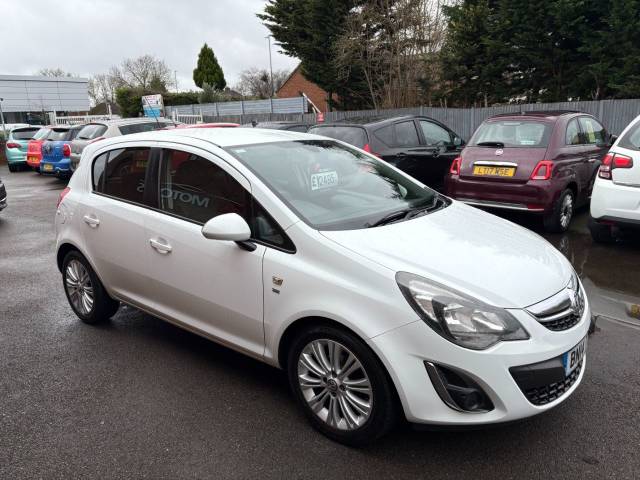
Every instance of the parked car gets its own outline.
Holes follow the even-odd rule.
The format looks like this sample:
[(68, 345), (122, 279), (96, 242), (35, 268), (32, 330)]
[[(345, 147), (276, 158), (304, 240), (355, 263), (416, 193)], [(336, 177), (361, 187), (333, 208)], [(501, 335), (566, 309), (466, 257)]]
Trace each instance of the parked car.
[(258, 122), (254, 121), (247, 124), (242, 125), (243, 128), (260, 128), (280, 130), (294, 131), (303, 133), (308, 131), (310, 125), (302, 122), (288, 121), (278, 121)]
[(68, 176), (72, 173), (70, 167), (70, 143), (77, 135), (84, 125), (77, 125), (73, 126), (61, 126), (53, 127), (42, 146), (42, 157), (40, 165), (40, 171), (44, 174), (50, 174), (60, 176)]
[(612, 242), (620, 229), (640, 229), (640, 115), (630, 123), (615, 142), (604, 159), (596, 179), (591, 200), (589, 229), (594, 240), (603, 243)]
[(71, 162), (70, 164), (72, 172), (76, 169), (84, 149), (89, 144), (107, 138), (160, 129), (176, 123), (170, 120), (162, 118), (154, 118), (144, 117), (92, 122), (88, 124), (82, 129), (71, 143)]
[(210, 122), (208, 123), (191, 124), (181, 123), (172, 124), (163, 128), (169, 130), (174, 129), (197, 128), (233, 128), (241, 126), (237, 123), (223, 122)]
[(439, 191), (443, 191), (445, 178), (453, 159), (459, 155), (464, 143), (462, 139), (445, 125), (429, 117), (417, 116), (403, 116), (388, 118), (350, 118), (340, 122), (315, 125), (309, 129), (309, 133), (320, 135), (344, 141), (370, 152), (397, 167), (423, 183)]
[(585, 343), (591, 315), (582, 285), (567, 259), (541, 237), (510, 222), (445, 197), (374, 156), (342, 142), (314, 135), (258, 129), (178, 129), (110, 139), (90, 145), (67, 188), (60, 195), (55, 221), (57, 261), (71, 308), (83, 322), (95, 323), (112, 317), (122, 301), (287, 371), (296, 400), (314, 426), (332, 439), (353, 445), (371, 442), (388, 431), (400, 414), (411, 422), (469, 426), (505, 422), (542, 413), (565, 401), (577, 387), (585, 372)]
[(7, 205), (7, 197), (6, 188), (1, 178), (0, 179), (0, 211), (2, 211)]
[(26, 165), (27, 149), (28, 142), (33, 138), (40, 128), (36, 126), (23, 126), (21, 127), (14, 127), (9, 132), (5, 148), (5, 155), (7, 159), (8, 167), (10, 172), (14, 172)]
[(574, 111), (543, 111), (498, 115), (487, 119), (478, 128), (460, 156), (453, 161), (447, 181), (446, 192), (451, 197), (475, 206), (522, 211), (542, 215), (545, 228), (551, 232), (562, 232), (568, 229), (576, 208), (588, 203), (597, 171), (611, 141), (611, 136), (597, 119), (588, 114)]
[(27, 165), (40, 174), (40, 164), (42, 157), (42, 145), (50, 133), (52, 128), (48, 126), (43, 126), (35, 133), (32, 139), (27, 142)]

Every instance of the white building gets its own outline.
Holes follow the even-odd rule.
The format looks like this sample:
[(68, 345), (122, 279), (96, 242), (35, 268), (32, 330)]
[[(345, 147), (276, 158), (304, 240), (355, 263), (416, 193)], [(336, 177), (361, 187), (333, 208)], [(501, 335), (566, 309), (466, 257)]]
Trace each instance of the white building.
[(90, 109), (88, 93), (88, 78), (27, 76), (17, 75), (0, 75), (0, 91), (1, 107), (5, 118), (5, 122), (10, 123), (30, 122), (36, 120), (40, 120), (46, 123), (47, 119), (46, 113), (54, 111), (58, 113), (85, 113)]

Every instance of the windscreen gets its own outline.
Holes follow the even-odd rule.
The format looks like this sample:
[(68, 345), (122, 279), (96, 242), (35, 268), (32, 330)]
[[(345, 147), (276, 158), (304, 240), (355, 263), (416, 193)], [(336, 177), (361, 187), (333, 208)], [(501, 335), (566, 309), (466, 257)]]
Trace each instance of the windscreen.
[(105, 133), (107, 129), (107, 126), (102, 124), (88, 124), (81, 129), (78, 133), (77, 138), (83, 140), (92, 140), (99, 137)]
[(16, 129), (12, 130), (11, 135), (14, 140), (28, 140), (33, 138), (35, 134), (39, 131), (39, 127), (33, 128), (24, 128)]
[(50, 132), (51, 130), (48, 128), (41, 128), (41, 129), (37, 131), (35, 135), (33, 137), (34, 140), (42, 140), (46, 138)]
[(308, 130), (308, 133), (332, 138), (346, 142), (359, 148), (363, 148), (368, 142), (366, 132), (363, 128), (348, 126), (316, 126)]
[(434, 191), (417, 183), (376, 158), (329, 140), (305, 140), (230, 147), (228, 151), (246, 165), (307, 224), (319, 230), (346, 230), (370, 227), (386, 215), (404, 209), (431, 206), (438, 196)]
[(55, 141), (68, 140), (70, 136), (70, 130), (68, 129), (52, 129), (50, 133), (47, 137), (47, 140), (51, 141)]
[(505, 147), (546, 147), (548, 144), (552, 128), (551, 124), (544, 122), (525, 120), (493, 120), (484, 122), (477, 130), (469, 143), (472, 146), (483, 146), (482, 144), (493, 147), (501, 143)]

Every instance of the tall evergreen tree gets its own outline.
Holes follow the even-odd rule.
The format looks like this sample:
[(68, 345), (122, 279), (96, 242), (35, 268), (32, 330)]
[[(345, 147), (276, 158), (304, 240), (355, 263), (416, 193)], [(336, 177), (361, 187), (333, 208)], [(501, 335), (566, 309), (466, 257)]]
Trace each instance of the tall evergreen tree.
[(201, 88), (206, 84), (211, 86), (218, 90), (223, 90), (227, 84), (222, 70), (212, 49), (205, 43), (201, 49), (198, 56), (197, 66), (193, 72), (193, 79), (195, 84)]

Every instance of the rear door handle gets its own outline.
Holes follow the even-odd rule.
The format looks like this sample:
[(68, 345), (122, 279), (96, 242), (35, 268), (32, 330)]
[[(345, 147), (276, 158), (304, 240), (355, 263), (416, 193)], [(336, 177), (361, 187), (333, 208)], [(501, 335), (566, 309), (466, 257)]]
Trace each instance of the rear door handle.
[(97, 228), (100, 224), (100, 220), (96, 217), (93, 215), (84, 215), (83, 220), (88, 225), (93, 228)]
[(159, 239), (155, 239), (153, 238), (149, 240), (150, 246), (160, 253), (163, 254), (167, 254), (171, 252), (172, 251), (172, 247), (168, 243), (164, 243)]

